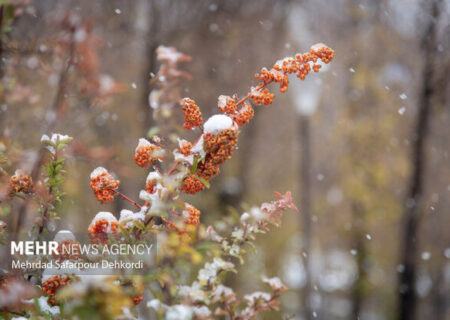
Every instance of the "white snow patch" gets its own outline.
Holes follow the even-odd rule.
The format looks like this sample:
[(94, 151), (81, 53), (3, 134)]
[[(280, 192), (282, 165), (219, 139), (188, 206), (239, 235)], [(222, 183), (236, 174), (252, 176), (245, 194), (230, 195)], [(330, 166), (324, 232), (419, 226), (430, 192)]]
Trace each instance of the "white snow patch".
[(211, 133), (215, 135), (216, 135), (222, 131), (228, 129), (233, 128), (233, 120), (229, 117), (225, 115), (219, 114), (215, 115), (214, 115), (207, 120), (204, 125), (204, 132)]
[(142, 207), (141, 211), (135, 213), (131, 211), (126, 209), (122, 209), (120, 213), (119, 224), (125, 226), (123, 227), (127, 228), (133, 227), (135, 221), (144, 222), (145, 217), (144, 213), (147, 209), (147, 207), (143, 206), (145, 207)]
[(186, 162), (190, 164), (191, 165), (193, 165), (194, 157), (193, 153), (187, 156), (186, 156), (181, 153), (177, 151), (175, 151), (173, 152), (174, 156), (174, 160), (178, 162)]
[(100, 76), (99, 83), (99, 90), (100, 94), (105, 95), (109, 93), (113, 90), (115, 83), (114, 79), (109, 75), (106, 75), (104, 74)]
[[(50, 142), (54, 144), (61, 143), (66, 143), (72, 140), (72, 137), (68, 136), (69, 135), (64, 135), (56, 133), (55, 133), (50, 137), (45, 134), (42, 136), (40, 141), (43, 142)], [(56, 152), (55, 151), (55, 148), (52, 146), (46, 146), (47, 149), (52, 153)]]
[(147, 183), (151, 180), (157, 180), (161, 179), (161, 174), (156, 171), (154, 171), (149, 173), (146, 179), (146, 183)]
[(175, 48), (171, 47), (163, 46), (159, 46), (156, 51), (158, 60), (167, 61), (172, 63), (176, 63), (183, 55), (182, 53), (177, 52)]
[(159, 107), (160, 98), (162, 94), (162, 90), (152, 90), (149, 96), (149, 104), (152, 109), (158, 109)]
[(251, 294), (249, 294), (244, 296), (244, 299), (249, 303), (253, 304), (255, 301), (256, 300), (260, 300), (260, 299), (264, 301), (270, 301), (271, 297), (272, 296), (268, 293), (264, 292), (255, 292)]
[(92, 171), (90, 175), (90, 179), (94, 179), (104, 173), (108, 173), (108, 172), (105, 168), (101, 167), (98, 167)]
[(69, 240), (75, 241), (76, 239), (74, 235), (71, 231), (67, 230), (62, 230), (58, 231), (54, 238), (54, 241), (61, 242), (63, 242)]
[(199, 154), (202, 159), (206, 154), (206, 153), (204, 149), (204, 141), (203, 134), (193, 146), (191, 149), (191, 152), (195, 154)]
[(144, 138), (140, 138), (138, 142), (138, 144), (136, 148), (136, 152), (139, 148), (149, 146), (153, 145), (148, 141), (148, 140)]
[(222, 108), (224, 108), (228, 102), (231, 98), (230, 96), (222, 95), (221, 94), (218, 98), (218, 106)]
[(281, 280), (278, 277), (268, 278), (264, 276), (262, 279), (264, 283), (268, 284), (273, 290), (279, 290), (285, 287)]
[(53, 315), (58, 315), (60, 312), (59, 306), (55, 306), (51, 307), (48, 303), (48, 297), (42, 296), (38, 299), (38, 303), (40, 308), (42, 312), (47, 313)]

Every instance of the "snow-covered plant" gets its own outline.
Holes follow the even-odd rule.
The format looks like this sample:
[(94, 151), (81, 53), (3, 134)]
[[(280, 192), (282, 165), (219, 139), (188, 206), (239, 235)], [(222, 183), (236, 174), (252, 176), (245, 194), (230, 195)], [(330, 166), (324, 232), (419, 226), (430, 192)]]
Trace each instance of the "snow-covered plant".
[[(78, 268), (52, 270), (46, 269), (42, 274), (34, 273), (38, 295), (32, 309), (24, 300), (16, 299), (14, 305), (16, 309), (6, 310), (25, 317), (46, 316), (80, 319), (86, 316), (101, 319), (136, 319), (141, 312), (152, 312), (158, 319), (212, 319), (223, 317), (227, 319), (256, 319), (261, 312), (279, 310), (279, 295), (288, 288), (277, 278), (261, 277), (270, 290), (251, 292), (241, 297), (224, 284), (228, 272), (237, 272), (236, 266), (245, 262), (247, 248), (252, 248), (256, 235), (268, 232), (272, 226), (280, 227), (283, 210), (292, 209), (297, 211), (289, 191), (283, 195), (276, 192), (276, 200), (252, 207), (241, 215), (226, 217), (211, 226), (202, 225), (200, 211), (184, 199), (186, 194), (192, 195), (207, 189), (223, 163), (231, 158), (237, 146), (240, 129), (253, 118), (255, 105), (271, 105), (275, 96), (267, 88), (273, 83), (278, 83), (280, 92), (286, 92), (290, 73), (302, 79), (312, 70), (317, 72), (323, 63), (328, 63), (334, 58), (334, 51), (322, 43), (311, 47), (309, 52), (278, 60), (270, 69), (264, 68), (254, 76), (259, 81), (243, 97), (220, 95), (216, 104), (221, 112), (204, 120), (199, 107), (193, 99), (180, 96), (179, 81), (190, 76), (179, 69), (179, 64), (191, 59), (174, 48), (159, 47), (156, 55), (162, 67), (152, 80), (156, 88), (150, 93), (149, 102), (159, 126), (149, 130), (147, 137), (138, 139), (134, 155), (135, 164), (145, 169), (146, 182), (136, 200), (120, 192), (120, 182), (114, 174), (101, 166), (94, 168), (90, 176), (90, 186), (95, 197), (103, 204), (111, 202), (119, 196), (137, 208), (135, 212), (125, 209), (115, 213), (103, 211), (96, 214), (89, 225), (87, 232), (90, 242), (104, 246), (121, 243), (140, 243), (148, 234), (157, 236), (157, 255), (152, 258), (153, 266), (140, 275), (118, 274), (90, 275)], [(44, 135), (41, 140), (49, 154), (45, 179), (36, 183), (25, 173), (18, 171), (10, 178), (10, 196), (32, 197), (40, 190), (40, 215), (36, 225), (38, 237), (45, 234), (50, 222), (58, 218), (56, 208), (63, 194), (60, 189), (64, 172), (62, 150), (72, 138), (55, 133), (50, 137)], [(58, 254), (48, 257), (49, 260), (74, 262), (92, 258), (80, 252), (81, 244), (69, 230), (60, 230), (54, 238), (58, 245)], [(198, 132), (197, 138), (192, 142), (180, 136), (172, 125), (178, 108), (183, 112), (185, 129)], [(1, 284), (7, 288), (12, 281), (5, 278)], [(70, 254), (65, 251), (68, 246), (73, 249)]]

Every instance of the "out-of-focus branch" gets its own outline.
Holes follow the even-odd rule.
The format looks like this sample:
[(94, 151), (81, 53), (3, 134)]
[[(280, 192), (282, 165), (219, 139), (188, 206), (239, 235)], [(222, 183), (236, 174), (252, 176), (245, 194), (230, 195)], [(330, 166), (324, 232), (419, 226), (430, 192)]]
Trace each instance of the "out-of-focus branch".
[[(71, 35), (67, 55), (67, 59), (63, 67), (60, 72), (58, 85), (56, 94), (51, 107), (48, 111), (54, 113), (44, 127), (43, 132), (51, 133), (54, 129), (58, 121), (58, 116), (63, 105), (68, 84), (69, 71), (74, 62), (75, 48), (75, 39), (74, 41), (75, 27), (71, 31)], [(46, 152), (44, 148), (40, 148), (38, 154), (31, 171), (31, 176), (33, 181), (37, 181), (43, 161), (44, 161)], [(28, 202), (24, 201), (19, 208), (17, 221), (13, 238), (17, 239), (18, 233), (19, 233), (23, 222), (25, 218), (28, 204)]]

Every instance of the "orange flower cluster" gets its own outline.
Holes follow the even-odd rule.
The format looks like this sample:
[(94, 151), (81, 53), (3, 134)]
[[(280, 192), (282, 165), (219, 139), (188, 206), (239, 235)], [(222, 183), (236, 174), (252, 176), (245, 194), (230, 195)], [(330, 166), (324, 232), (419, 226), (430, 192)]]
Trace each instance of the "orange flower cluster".
[(189, 156), (191, 153), (192, 145), (193, 144), (187, 141), (183, 141), (181, 144), (180, 149), (180, 153), (184, 155), (185, 156)]
[(268, 89), (265, 89), (261, 91), (254, 87), (252, 87), (252, 89), (248, 97), (252, 100), (254, 104), (267, 106), (271, 104), (272, 103), (274, 98), (274, 94), (271, 94)]
[(33, 182), (31, 177), (20, 170), (17, 170), (14, 175), (10, 178), (10, 193), (12, 194), (22, 192), (26, 194), (29, 194), (34, 192), (34, 187)]
[(161, 147), (151, 143), (147, 139), (141, 138), (137, 147), (135, 151), (134, 159), (135, 163), (141, 167), (148, 168), (150, 164), (156, 164), (158, 160), (163, 160), (162, 149)]
[(146, 180), (146, 188), (145, 186), (146, 191), (150, 194), (153, 194), (157, 189), (158, 180), (162, 177), (160, 175), (158, 172), (154, 171), (155, 172), (150, 172)]
[(99, 167), (93, 171), (91, 175), (90, 186), (94, 192), (97, 199), (101, 202), (105, 204), (109, 201), (112, 201), (114, 198), (115, 190), (120, 186), (120, 181), (115, 179), (106, 169)]
[(218, 107), (223, 113), (231, 115), (235, 114), (237, 108), (235, 99), (232, 98), (228, 96), (221, 95), (218, 99)]
[(94, 218), (88, 228), (88, 233), (93, 243), (101, 243), (105, 244), (108, 240), (108, 234), (113, 234), (117, 232), (119, 225), (118, 221), (111, 213), (107, 212), (99, 212)]
[(106, 220), (105, 219), (101, 219), (97, 221), (96, 222), (88, 231), (89, 234), (94, 234), (106, 232), (106, 229), (110, 226), (111, 226), (112, 232), (116, 232), (116, 231), (118, 227), (118, 222), (114, 222), (110, 223)]
[(56, 304), (55, 297), (56, 292), (62, 287), (67, 285), (70, 284), (71, 280), (70, 278), (66, 276), (56, 275), (45, 281), (42, 285), (42, 289), (45, 294), (49, 295), (49, 296), (48, 300), (50, 304), (55, 305)]
[(118, 222), (114, 222), (116, 221), (110, 223), (108, 220), (104, 219), (99, 219), (101, 220), (96, 221), (94, 225), (93, 226), (89, 228), (88, 233), (91, 234), (107, 233), (108, 226), (109, 227), (111, 227), (113, 233), (117, 231), (118, 226)]
[(156, 191), (157, 181), (156, 179), (149, 179), (146, 183), (146, 184), (145, 188), (148, 193), (152, 194)]
[(179, 103), (182, 105), (182, 109), (184, 113), (184, 119), (185, 123), (183, 126), (184, 128), (189, 130), (195, 127), (201, 127), (203, 123), (203, 120), (202, 115), (199, 108), (196, 104), (195, 101), (189, 98), (185, 98)]
[(203, 134), (203, 147), (206, 154), (203, 162), (199, 162), (195, 173), (187, 177), (182, 184), (181, 190), (189, 194), (194, 194), (202, 190), (207, 187), (202, 180), (209, 180), (215, 176), (220, 172), (220, 164), (230, 159), (237, 144), (238, 131), (234, 128), (230, 128), (221, 131), (217, 134), (213, 134), (208, 132)]
[(254, 117), (254, 113), (253, 109), (251, 105), (244, 102), (240, 110), (238, 112), (238, 107), (235, 99), (225, 95), (221, 95), (218, 99), (218, 107), (222, 113), (229, 115), (239, 126), (241, 126), (247, 123)]
[(203, 190), (207, 187), (206, 186), (202, 181), (198, 179), (198, 176), (194, 175), (189, 175), (189, 176), (185, 178), (181, 187), (180, 190), (185, 192), (186, 193), (190, 194), (194, 194)]
[[(185, 208), (182, 212), (182, 215), (184, 219), (184, 223), (186, 226), (189, 225), (197, 226), (200, 222), (200, 212), (197, 208), (187, 203)], [(187, 232), (186, 228), (183, 228), (179, 227), (173, 222), (167, 219), (163, 218), (163, 223), (165, 224), (166, 230), (171, 231), (171, 230), (175, 230), (180, 234)], [(177, 216), (180, 213), (176, 213)]]
[(216, 135), (209, 133), (204, 133), (204, 147), (206, 154), (212, 158), (212, 162), (218, 165), (230, 159), (232, 155), (232, 153), (236, 147), (238, 134), (237, 130), (231, 129), (232, 128), (221, 131), (218, 135)]
[(196, 175), (206, 180), (210, 180), (211, 179), (220, 173), (220, 168), (218, 164), (214, 162), (214, 159), (210, 156), (212, 155), (207, 155), (205, 158), (204, 162), (200, 162), (197, 167)]
[[(323, 44), (317, 44), (311, 47), (310, 52), (303, 54), (298, 54), (294, 57), (288, 57), (276, 62), (271, 69), (262, 68), (259, 74), (255, 74), (255, 78), (261, 81), (256, 87), (252, 87), (248, 95), (237, 102), (237, 96), (233, 97), (222, 95), (218, 99), (218, 107), (224, 115), (217, 115), (210, 118), (204, 125), (204, 132), (195, 145), (184, 150), (180, 147), (182, 154), (186, 157), (192, 155), (192, 150), (198, 151), (198, 143), (202, 143), (202, 161), (197, 164), (196, 171), (185, 178), (181, 187), (182, 191), (190, 194), (194, 194), (206, 188), (205, 182), (219, 173), (221, 164), (230, 159), (233, 151), (236, 147), (238, 134), (238, 128), (247, 123), (254, 117), (253, 107), (245, 101), (249, 99), (258, 105), (269, 105), (273, 102), (274, 96), (266, 87), (273, 82), (280, 83), (279, 92), (285, 92), (288, 88), (289, 82), (288, 75), (294, 73), (302, 80), (312, 69), (317, 72), (321, 66), (319, 59), (323, 63), (329, 63), (334, 57), (334, 51)], [(192, 128), (195, 124), (189, 125), (190, 121), (196, 120), (194, 114), (201, 114), (192, 99), (184, 98), (183, 102), (185, 114), (185, 128)], [(210, 124), (211, 118), (216, 118)], [(209, 122), (209, 129), (207, 128)]]
[(139, 304), (142, 300), (143, 299), (143, 295), (139, 295), (137, 296), (133, 296), (132, 299), (133, 303), (135, 306)]
[[(121, 286), (125, 288), (132, 288), (134, 292), (135, 291), (137, 290), (132, 280), (126, 280), (121, 282)], [(143, 295), (141, 294), (139, 295), (132, 295), (131, 298), (132, 301), (135, 306), (139, 304), (142, 300), (143, 299)], [(144, 290), (140, 290), (138, 291), (142, 291)]]
[(185, 224), (192, 225), (198, 225), (200, 221), (200, 211), (196, 208), (190, 205), (189, 205), (185, 208), (187, 209), (183, 211), (183, 215), (185, 218)]
[(249, 122), (254, 116), (254, 111), (252, 106), (251, 105), (244, 102), (242, 107), (237, 113), (232, 116), (232, 119), (236, 122), (238, 126), (241, 126)]
[(255, 74), (255, 78), (259, 79), (264, 84), (268, 84), (272, 82), (280, 83), (280, 91), (285, 92), (288, 87), (288, 75), (292, 73), (296, 73), (297, 77), (303, 80), (307, 76), (311, 69), (311, 62), (312, 64), (312, 69), (317, 73), (322, 66), (318, 63), (319, 58), (323, 63), (328, 64), (334, 57), (334, 51), (330, 48), (323, 44), (317, 44), (312, 46), (309, 53), (301, 54), (296, 54), (295, 59), (290, 57), (286, 58), (275, 63), (272, 69), (263, 68), (259, 74)]

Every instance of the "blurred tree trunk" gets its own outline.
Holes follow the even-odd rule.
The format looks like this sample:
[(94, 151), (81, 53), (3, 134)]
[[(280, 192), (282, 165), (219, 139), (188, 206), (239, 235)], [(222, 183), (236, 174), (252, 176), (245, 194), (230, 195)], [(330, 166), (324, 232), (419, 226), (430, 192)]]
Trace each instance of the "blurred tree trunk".
[(308, 320), (312, 319), (311, 300), (311, 293), (312, 289), (311, 278), (311, 259), (310, 255), (311, 249), (311, 237), (312, 233), (311, 212), (311, 163), (312, 159), (311, 150), (310, 121), (309, 116), (300, 116), (300, 120), (299, 124), (300, 130), (301, 169), (300, 167), (301, 183), (301, 206), (302, 218), (301, 225), (303, 226), (302, 231), (302, 243), (305, 271), (305, 275), (306, 281), (302, 296), (303, 300), (302, 303), (304, 307), (304, 317)]
[(356, 251), (355, 257), (356, 259), (357, 271), (358, 277), (352, 287), (352, 310), (351, 319), (355, 320), (359, 320), (365, 295), (365, 285), (367, 274), (365, 266), (365, 262), (367, 258), (367, 250), (364, 239), (365, 235), (363, 223), (364, 221), (364, 209), (361, 204), (360, 204), (353, 200), (352, 207), (353, 219), (354, 223), (353, 230), (353, 237), (352, 242)]
[(136, 9), (138, 20), (136, 23), (138, 30), (138, 35), (141, 36), (144, 42), (143, 69), (143, 73), (141, 76), (141, 107), (144, 117), (143, 125), (145, 134), (152, 125), (153, 125), (152, 110), (150, 109), (148, 97), (151, 90), (150, 81), (152, 74), (157, 74), (156, 63), (156, 50), (159, 45), (159, 35), (160, 23), (159, 18), (160, 14), (155, 0), (140, 0), (136, 2)]
[(422, 197), (424, 193), (424, 176), (426, 155), (425, 152), (426, 141), (429, 133), (429, 124), (430, 120), (433, 94), (434, 65), (437, 42), (436, 24), (438, 20), (440, 12), (439, 7), (441, 0), (433, 0), (429, 1), (430, 9), (430, 17), (424, 32), (421, 45), (423, 51), (424, 61), (418, 110), (413, 138), (414, 143), (412, 153), (412, 171), (409, 185), (405, 210), (403, 218), (402, 232), (401, 262), (404, 267), (404, 272), (401, 273), (399, 278), (398, 317), (399, 320), (412, 320), (416, 318), (417, 308), (417, 298), (415, 292), (415, 285), (417, 264), (418, 244), (418, 235)]
[(4, 74), (4, 58), (3, 37), (4, 37), (3, 32), (3, 23), (4, 9), (4, 5), (0, 5), (0, 79), (2, 79)]

